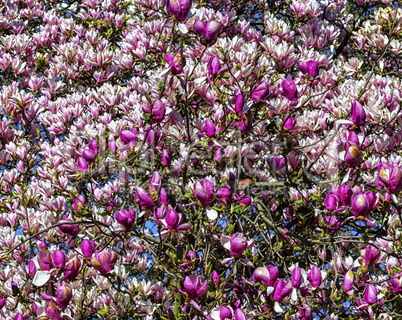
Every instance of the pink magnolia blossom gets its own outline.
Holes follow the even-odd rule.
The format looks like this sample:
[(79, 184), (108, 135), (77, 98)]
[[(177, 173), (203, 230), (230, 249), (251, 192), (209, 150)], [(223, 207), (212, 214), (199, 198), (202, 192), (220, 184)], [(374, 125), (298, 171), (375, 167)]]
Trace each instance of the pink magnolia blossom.
[(189, 275), (191, 276), (186, 276), (184, 280), (183, 285), (184, 288), (186, 293), (190, 299), (195, 299), (201, 297), (206, 294), (206, 293), (208, 289), (208, 283), (205, 279), (204, 281), (200, 276), (193, 275)]

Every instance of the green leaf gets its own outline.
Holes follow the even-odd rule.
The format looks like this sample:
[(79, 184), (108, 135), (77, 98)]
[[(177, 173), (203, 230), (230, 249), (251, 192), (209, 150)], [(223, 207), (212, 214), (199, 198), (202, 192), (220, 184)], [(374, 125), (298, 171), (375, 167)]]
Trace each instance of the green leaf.
[(105, 304), (104, 305), (104, 309), (98, 311), (97, 313), (103, 315), (108, 313), (109, 311), (109, 306)]

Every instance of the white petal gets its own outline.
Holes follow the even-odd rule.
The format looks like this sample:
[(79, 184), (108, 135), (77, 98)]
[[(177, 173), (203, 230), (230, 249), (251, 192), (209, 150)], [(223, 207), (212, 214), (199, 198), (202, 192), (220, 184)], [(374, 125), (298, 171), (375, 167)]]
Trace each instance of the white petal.
[(212, 208), (208, 207), (207, 206), (206, 211), (207, 215), (210, 220), (214, 220), (217, 219), (218, 216), (218, 212)]
[(282, 313), (283, 311), (283, 310), (279, 304), (278, 302), (275, 302), (274, 306), (274, 310), (278, 313)]
[(269, 295), (274, 291), (274, 287), (270, 286), (268, 286), (266, 290), (267, 294), (268, 295)]
[(346, 124), (353, 125), (354, 123), (352, 121), (344, 119), (339, 119), (341, 120), (336, 120), (335, 123), (342, 124)]
[(199, 77), (201, 78), (196, 78), (194, 81), (194, 83), (198, 84), (203, 82), (208, 78), (206, 77)]
[(297, 295), (297, 291), (294, 287), (292, 290), (291, 296), (291, 300), (296, 301), (298, 297)]
[(188, 32), (188, 30), (185, 24), (180, 23), (179, 25), (178, 23), (178, 27), (179, 31), (183, 34), (187, 34)]
[(33, 285), (37, 286), (39, 287), (44, 285), (47, 283), (51, 276), (49, 271), (37, 271), (34, 277), (33, 281)]

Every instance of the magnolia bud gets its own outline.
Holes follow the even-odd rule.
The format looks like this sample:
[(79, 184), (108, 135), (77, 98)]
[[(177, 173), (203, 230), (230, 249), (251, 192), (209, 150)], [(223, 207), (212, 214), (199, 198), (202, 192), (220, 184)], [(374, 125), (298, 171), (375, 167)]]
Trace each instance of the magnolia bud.
[(354, 282), (354, 274), (352, 270), (348, 270), (345, 275), (343, 284), (343, 288), (345, 292), (352, 290)]
[(367, 284), (364, 291), (363, 296), (364, 301), (369, 304), (373, 304), (377, 303), (378, 290), (374, 284)]
[(318, 75), (319, 71), (319, 69), (318, 64), (314, 61), (310, 61), (306, 62), (299, 62), (299, 64), (298, 65), (303, 74), (308, 75), (314, 78)]
[(356, 125), (360, 126), (365, 124), (366, 117), (366, 113), (363, 107), (359, 101), (354, 101), (352, 102), (351, 115), (351, 121)]
[(72, 289), (70, 285), (66, 283), (61, 284), (59, 283), (57, 287), (56, 298), (56, 304), (61, 308), (66, 308), (68, 305), (72, 297)]
[(186, 292), (190, 299), (195, 299), (204, 295), (205, 295), (208, 289), (208, 282), (200, 277), (195, 275), (189, 275), (191, 276), (186, 276), (183, 283), (183, 287), (185, 288)]
[(222, 26), (221, 23), (214, 20), (211, 20), (206, 23), (204, 30), (204, 36), (207, 42), (211, 42), (214, 41), (219, 34), (221, 30)]
[(190, 0), (167, 0), (166, 10), (167, 10), (168, 15), (173, 16), (179, 21), (184, 21), (187, 17), (190, 11), (192, 5), (192, 1)]
[(124, 209), (116, 213), (116, 221), (123, 226), (125, 232), (126, 231), (130, 231), (132, 228), (134, 224), (135, 218), (135, 214), (133, 210), (131, 209), (128, 210)]
[(91, 257), (94, 251), (95, 247), (95, 242), (87, 239), (84, 239), (81, 244), (81, 246), (80, 248), (84, 257), (88, 258)]
[(346, 143), (346, 152), (344, 160), (346, 165), (349, 167), (355, 167), (359, 166), (363, 159), (362, 154), (360, 150), (356, 145), (352, 145), (348, 143)]
[(273, 295), (273, 299), (278, 302), (281, 301), (291, 293), (292, 289), (292, 283), (290, 282), (286, 282), (282, 279), (279, 279), (276, 283), (274, 288)]
[(254, 101), (265, 100), (271, 95), (271, 92), (269, 84), (265, 81), (263, 81), (253, 88), (253, 91), (251, 95), (251, 99)]
[(219, 73), (221, 69), (221, 64), (219, 58), (215, 56), (211, 56), (207, 65), (207, 68), (209, 75), (213, 76)]
[(88, 163), (83, 157), (79, 157), (77, 160), (78, 171), (83, 172), (87, 171), (88, 169)]
[(125, 144), (129, 144), (131, 142), (135, 141), (137, 138), (137, 134), (135, 130), (122, 130), (120, 133), (120, 137), (121, 141)]
[(292, 101), (296, 99), (297, 99), (297, 95), (298, 93), (297, 88), (293, 80), (294, 79), (287, 78), (283, 80), (281, 84), (283, 95), (287, 98)]
[(176, 53), (174, 54), (165, 54), (164, 58), (165, 60), (171, 68), (171, 72), (174, 74), (179, 74), (183, 72), (183, 69), (186, 64), (186, 60), (185, 59), (181, 54), (182, 53)]
[(73, 222), (73, 220), (69, 218), (65, 217), (58, 222), (62, 224), (58, 226), (58, 229), (62, 232), (68, 235), (74, 236), (78, 234), (79, 230), (79, 228), (74, 224), (69, 224), (71, 223), (65, 224), (62, 223), (65, 222)]
[(56, 250), (52, 255), (52, 259), (53, 263), (56, 268), (62, 269), (66, 266), (65, 265), (67, 259), (66, 255), (63, 251), (59, 250)]
[(194, 187), (194, 197), (197, 198), (198, 202), (201, 206), (206, 207), (212, 204), (213, 200), (214, 190), (214, 186), (212, 182), (207, 179), (203, 179), (195, 182)]
[(313, 266), (310, 271), (308, 275), (308, 279), (313, 287), (315, 288), (319, 286), (321, 283), (322, 279), (322, 275), (320, 270), (317, 266)]
[(293, 270), (292, 271), (292, 284), (294, 288), (299, 288), (301, 284), (302, 278), (301, 271), (299, 267), (295, 266)]
[(152, 110), (153, 114), (152, 115), (152, 120), (154, 120), (156, 122), (160, 122), (164, 119), (166, 111), (166, 104), (160, 100), (157, 100), (154, 104)]
[(144, 207), (147, 208), (149, 208), (155, 206), (155, 203), (145, 190), (141, 187), (137, 186), (139, 187), (136, 187), (136, 195), (139, 201), (139, 204)]
[(220, 311), (219, 314), (220, 320), (231, 319), (232, 319), (233, 316), (232, 311), (231, 309), (225, 306), (221, 305), (219, 307)]

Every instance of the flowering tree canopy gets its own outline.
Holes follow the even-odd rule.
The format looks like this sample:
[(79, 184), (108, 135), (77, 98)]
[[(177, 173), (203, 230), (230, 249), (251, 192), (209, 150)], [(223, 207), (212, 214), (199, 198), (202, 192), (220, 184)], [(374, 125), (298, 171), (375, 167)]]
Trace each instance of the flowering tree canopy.
[(206, 3), (199, 0), (0, 0), (0, 146), (0, 259), (0, 317), (7, 320), (50, 319), (215, 319), (400, 319), (402, 311), (402, 207), (401, 203), (402, 177), (402, 9), (398, 1), (338, 0), (212, 0)]

